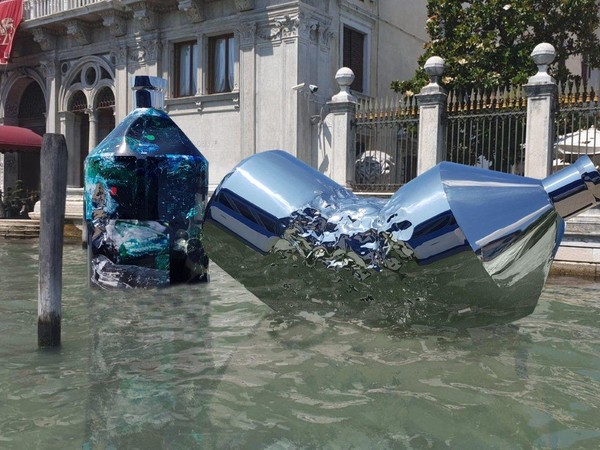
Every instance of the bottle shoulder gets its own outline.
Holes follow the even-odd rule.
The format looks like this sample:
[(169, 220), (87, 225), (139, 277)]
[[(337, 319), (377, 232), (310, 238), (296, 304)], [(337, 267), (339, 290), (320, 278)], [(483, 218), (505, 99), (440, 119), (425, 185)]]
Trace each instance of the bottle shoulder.
[(90, 156), (104, 155), (127, 156), (135, 156), (143, 158), (148, 156), (171, 155), (185, 155), (205, 159), (198, 149), (187, 136), (167, 114), (153, 108), (138, 108), (131, 112), (122, 122), (118, 124), (112, 132), (90, 152)]

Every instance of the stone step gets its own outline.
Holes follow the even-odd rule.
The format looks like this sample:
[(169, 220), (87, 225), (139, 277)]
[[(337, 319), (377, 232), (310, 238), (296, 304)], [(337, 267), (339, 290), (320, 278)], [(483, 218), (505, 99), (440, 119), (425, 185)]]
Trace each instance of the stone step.
[(566, 221), (565, 234), (556, 255), (553, 266), (553, 272), (558, 274), (567, 275), (582, 275), (597, 278), (600, 265), (600, 210), (596, 207), (582, 213)]
[(571, 222), (567, 222), (565, 233), (567, 235), (583, 235), (594, 236), (600, 238), (600, 223)]
[(0, 237), (5, 238), (26, 239), (39, 237), (39, 230), (40, 228), (39, 221), (35, 220), (9, 219), (0, 220)]
[(574, 235), (583, 235), (595, 238), (600, 238), (600, 210), (597, 208), (593, 208), (565, 221), (566, 223), (565, 236)]
[(565, 245), (564, 241), (556, 253), (555, 261), (560, 261), (577, 262), (591, 264), (600, 264), (600, 247), (585, 246), (577, 245)]

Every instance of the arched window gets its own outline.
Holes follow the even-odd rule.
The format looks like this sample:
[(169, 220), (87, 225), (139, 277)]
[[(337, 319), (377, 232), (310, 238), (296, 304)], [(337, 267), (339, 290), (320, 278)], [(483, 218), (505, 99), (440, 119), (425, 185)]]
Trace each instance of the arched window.
[(82, 91), (78, 91), (73, 94), (69, 100), (68, 107), (68, 111), (73, 112), (84, 112), (87, 108), (87, 99)]
[(113, 108), (115, 105), (115, 98), (112, 89), (109, 87), (104, 87), (96, 94), (95, 101), (95, 105), (96, 109), (100, 109)]

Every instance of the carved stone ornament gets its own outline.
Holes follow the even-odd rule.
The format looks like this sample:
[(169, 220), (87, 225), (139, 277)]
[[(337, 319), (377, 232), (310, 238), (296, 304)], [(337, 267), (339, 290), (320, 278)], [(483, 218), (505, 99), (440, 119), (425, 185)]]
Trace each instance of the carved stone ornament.
[(255, 38), (257, 30), (257, 24), (254, 22), (241, 23), (239, 28), (240, 42), (240, 46), (244, 48), (245, 47), (249, 47), (253, 46), (255, 42)]
[(150, 39), (152, 40), (141, 41), (138, 46), (137, 51), (133, 50), (130, 55), (130, 61), (140, 64), (152, 64), (156, 62), (161, 48), (161, 42), (157, 39)]
[(281, 36), (284, 38), (293, 36), (297, 36), (300, 21), (298, 17), (294, 18), (288, 17), (290, 16), (286, 16), (282, 19), (276, 21), (277, 25), (281, 30)]
[(153, 63), (157, 61), (162, 46), (161, 42), (157, 39), (154, 39), (142, 42), (142, 43), (146, 51), (146, 63)]
[(330, 44), (331, 40), (335, 35), (335, 33), (331, 30), (329, 26), (325, 26), (327, 27), (321, 27), (319, 31), (320, 35), (319, 37), (319, 41), (321, 46), (326, 49), (330, 48)]
[(34, 41), (39, 44), (42, 50), (45, 51), (53, 50), (56, 45), (56, 36), (51, 33), (43, 28), (35, 28), (31, 30), (32, 32)]
[(142, 64), (146, 62), (146, 50), (141, 46), (136, 48), (132, 48), (130, 52), (129, 53), (129, 60), (134, 63), (137, 63)]
[(300, 15), (299, 18), (300, 23), (299, 26), (299, 35), (304, 38), (308, 39), (312, 42), (317, 42), (319, 38), (319, 32), (321, 25), (319, 21), (313, 18), (305, 19), (303, 15)]
[(313, 43), (318, 44), (324, 49), (329, 48), (331, 38), (335, 34), (330, 30), (331, 25), (331, 21), (318, 17), (305, 17), (305, 15), (300, 12), (299, 19), (299, 29), (298, 33), (301, 38), (309, 40)]
[(178, 0), (178, 7), (180, 11), (184, 12), (189, 21), (193, 23), (197, 23), (205, 20), (204, 7), (201, 1), (197, 0)]
[(237, 9), (241, 12), (250, 10), (254, 9), (255, 5), (255, 0), (234, 0), (235, 5)]
[(124, 36), (127, 32), (127, 21), (125, 17), (121, 13), (114, 11), (109, 11), (102, 12), (103, 25), (109, 28), (111, 35), (115, 37)]
[(82, 45), (86, 45), (91, 42), (90, 33), (89, 29), (85, 25), (80, 22), (76, 20), (71, 20), (66, 22), (67, 34), (71, 36), (76, 40), (78, 44)]
[(111, 56), (115, 58), (114, 59), (116, 66), (121, 67), (122, 67), (126, 64), (127, 60), (127, 48), (126, 44), (122, 42), (123, 43), (119, 43), (118, 47), (117, 47), (111, 51)]
[(56, 75), (56, 63), (53, 61), (45, 60), (40, 62), (41, 68), (43, 73), (45, 77), (50, 78), (54, 78)]
[(133, 15), (134, 19), (138, 20), (142, 29), (146, 31), (150, 31), (156, 29), (156, 13), (152, 7), (145, 2), (138, 2), (130, 5), (133, 11)]
[(266, 40), (273, 41), (285, 38), (297, 36), (300, 22), (300, 18), (286, 15), (283, 18), (275, 19), (273, 24), (271, 24), (262, 30), (260, 34), (261, 37)]

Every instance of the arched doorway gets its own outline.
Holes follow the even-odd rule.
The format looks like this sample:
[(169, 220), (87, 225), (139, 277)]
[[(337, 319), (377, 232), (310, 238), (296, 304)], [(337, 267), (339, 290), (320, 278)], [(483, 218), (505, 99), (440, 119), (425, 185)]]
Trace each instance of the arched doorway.
[(69, 100), (68, 105), (68, 111), (73, 115), (74, 141), (74, 145), (78, 155), (79, 155), (79, 181), (80, 184), (83, 179), (83, 170), (85, 158), (89, 152), (89, 132), (90, 128), (87, 114), (88, 110), (87, 98), (82, 91), (76, 91)]
[[(19, 103), (18, 122), (18, 126), (30, 129), (36, 133), (42, 135), (46, 132), (46, 104), (43, 92), (41, 88), (37, 82), (31, 81), (24, 90)], [(17, 179), (22, 181), (23, 188), (29, 191), (39, 191), (40, 175), (40, 157), (39, 153), (20, 153), (18, 156)]]

